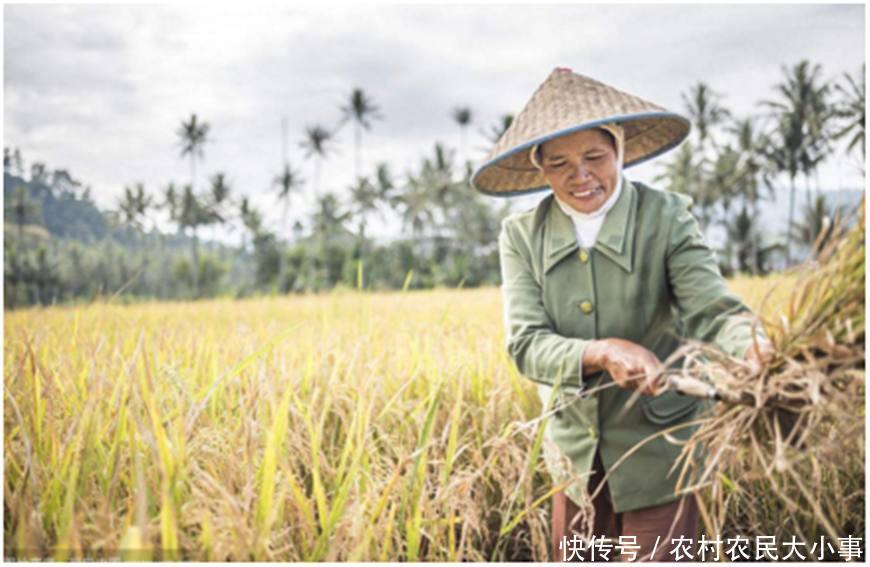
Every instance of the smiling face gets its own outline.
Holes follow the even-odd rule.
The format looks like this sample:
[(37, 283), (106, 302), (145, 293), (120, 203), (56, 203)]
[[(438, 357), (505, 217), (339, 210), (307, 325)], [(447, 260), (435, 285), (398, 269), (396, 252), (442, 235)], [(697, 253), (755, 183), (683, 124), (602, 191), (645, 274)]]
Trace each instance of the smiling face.
[(609, 134), (597, 128), (577, 132), (545, 142), (540, 148), (540, 162), (543, 174), (559, 198), (581, 213), (592, 213), (601, 207), (615, 190), (618, 177), (616, 150)]

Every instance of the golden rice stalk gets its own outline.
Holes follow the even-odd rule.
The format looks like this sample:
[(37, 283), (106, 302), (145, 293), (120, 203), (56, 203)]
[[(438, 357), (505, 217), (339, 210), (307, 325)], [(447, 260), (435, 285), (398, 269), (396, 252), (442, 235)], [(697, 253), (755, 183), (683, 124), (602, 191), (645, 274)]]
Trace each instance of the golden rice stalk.
[[(683, 377), (704, 377), (727, 401), (715, 405), (685, 445), (675, 468), (680, 468), (679, 489), (697, 492), (707, 533), (722, 536), (774, 535), (788, 539), (795, 534), (810, 547), (823, 534), (835, 547), (843, 536), (861, 537), (864, 531), (864, 471), (865, 273), (864, 218), (862, 205), (856, 225), (847, 232), (839, 226), (826, 246), (817, 248), (812, 261), (797, 269), (797, 283), (780, 318), (761, 321), (776, 350), (773, 359), (760, 367), (728, 356), (707, 345), (691, 344), (678, 353), (687, 359), (680, 372)], [(706, 456), (702, 461), (689, 458), (699, 454)]]

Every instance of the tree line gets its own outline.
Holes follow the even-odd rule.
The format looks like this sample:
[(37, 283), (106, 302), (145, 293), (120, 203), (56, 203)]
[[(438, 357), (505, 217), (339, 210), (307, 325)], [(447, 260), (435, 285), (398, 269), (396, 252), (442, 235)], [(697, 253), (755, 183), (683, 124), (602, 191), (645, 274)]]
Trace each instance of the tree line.
[[(272, 197), (281, 214), (278, 227), (265, 227), (264, 213), (228, 181), (227, 171), (210, 173), (202, 187), (196, 173), (214, 133), (210, 124), (194, 113), (180, 122), (175, 134), (179, 158), (189, 162), (190, 178), (150, 191), (138, 181), (123, 188), (113, 210), (98, 212), (87, 188), (62, 169), (49, 174), (45, 163), (32, 163), (27, 181), (20, 149), (4, 148), (6, 242), (5, 261), (5, 306), (91, 300), (100, 295), (128, 298), (191, 299), (221, 295), (240, 297), (266, 293), (314, 292), (341, 286), (378, 289), (495, 285), (499, 283), (497, 240), (500, 221), (511, 209), (511, 201), (486, 198), (470, 188), (472, 165), (467, 156), (468, 129), (474, 124), (474, 113), (469, 106), (456, 106), (449, 115), (459, 130), (458, 148), (437, 141), (415, 168), (398, 176), (385, 161), (366, 169), (363, 155), (365, 136), (385, 116), (369, 93), (354, 87), (341, 107), (335, 125), (308, 124), (298, 142), (302, 157), (313, 166), (308, 180), (290, 160), (284, 121), (283, 162), (272, 177)], [(790, 265), (828, 228), (825, 219), (834, 213), (817, 184), (813, 193), (810, 183), (820, 164), (834, 155), (837, 140), (843, 140), (849, 153), (864, 155), (864, 68), (858, 79), (848, 74), (837, 80), (823, 79), (820, 66), (805, 61), (784, 68), (770, 98), (758, 102), (756, 114), (737, 118), (722, 103), (722, 96), (700, 81), (683, 94), (684, 111), (693, 122), (693, 134), (678, 150), (659, 161), (658, 187), (692, 195), (697, 216), (706, 231), (723, 231), (725, 245), (718, 251), (722, 272), (764, 273), (777, 265)], [(354, 181), (343, 193), (322, 189), (322, 168), (336, 150), (336, 133), (349, 125), (353, 129)], [(789, 179), (788, 230), (782, 235), (770, 234), (760, 223), (761, 204), (774, 198), (778, 178)], [(369, 236), (370, 225), (390, 217), (401, 223), (403, 236), (381, 244)], [(199, 238), (206, 231), (242, 231), (241, 246), (234, 247)], [(497, 123), (478, 131), (492, 145), (511, 124), (512, 115), (504, 114)], [(156, 230), (155, 214), (164, 215), (176, 229), (173, 235)], [(808, 199), (796, 212), (796, 182), (802, 177)], [(314, 197), (313, 210), (301, 206), (302, 191), (309, 183)]]

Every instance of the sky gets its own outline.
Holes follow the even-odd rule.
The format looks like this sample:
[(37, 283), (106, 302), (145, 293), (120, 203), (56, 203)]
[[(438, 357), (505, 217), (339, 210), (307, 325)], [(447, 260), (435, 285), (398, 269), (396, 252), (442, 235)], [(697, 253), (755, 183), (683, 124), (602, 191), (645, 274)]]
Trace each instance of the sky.
[[(363, 133), (363, 174), (371, 174), (378, 162), (387, 162), (398, 176), (419, 166), (421, 158), (432, 154), (436, 140), (459, 149), (460, 131), (450, 114), (456, 106), (470, 106), (473, 120), (465, 147), (466, 157), (479, 165), (490, 143), (482, 133), (506, 113), (517, 113), (554, 66), (563, 66), (675, 111), (685, 113), (681, 95), (700, 80), (722, 95), (721, 103), (739, 117), (760, 113), (759, 101), (774, 96), (773, 85), (782, 80), (783, 68), (804, 59), (821, 64), (824, 78), (859, 76), (865, 53), (864, 5), (494, 5), (309, 5), (303, 8), (237, 3), (219, 5), (5, 5), (4, 10), (4, 146), (21, 148), (27, 169), (33, 161), (47, 162), (49, 169), (66, 169), (85, 184), (101, 208), (114, 208), (125, 186), (141, 182), (149, 192), (161, 194), (170, 181), (178, 185), (190, 182), (190, 160), (181, 157), (176, 129), (193, 113), (210, 124), (210, 140), (197, 167), (196, 186), (203, 191), (211, 174), (224, 172), (236, 198), (246, 195), (264, 213), (267, 226), (278, 229), (281, 216), (273, 180), (286, 158), (305, 180), (303, 193), (291, 207), (301, 212), (312, 209), (314, 163), (299, 145), (307, 125), (335, 126), (353, 87), (368, 92), (384, 116)], [(337, 132), (336, 153), (322, 165), (319, 189), (345, 195), (354, 175), (353, 131), (347, 125)], [(858, 188), (863, 184), (855, 157), (840, 153), (818, 172), (823, 189)], [(628, 170), (627, 177), (651, 184), (667, 155)], [(368, 229), (376, 236), (395, 234), (399, 224), (388, 220)], [(533, 205), (542, 193), (515, 202), (516, 210)], [(287, 120), (287, 136), (282, 135), (282, 118)]]

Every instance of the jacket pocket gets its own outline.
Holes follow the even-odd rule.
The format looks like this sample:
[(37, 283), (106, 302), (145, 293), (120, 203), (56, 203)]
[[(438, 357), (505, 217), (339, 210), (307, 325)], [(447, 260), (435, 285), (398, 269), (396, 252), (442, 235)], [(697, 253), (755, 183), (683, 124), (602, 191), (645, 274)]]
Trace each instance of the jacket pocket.
[(692, 413), (698, 406), (701, 400), (698, 398), (670, 391), (650, 398), (643, 403), (642, 410), (646, 418), (650, 421), (656, 424), (667, 424), (678, 420)]

